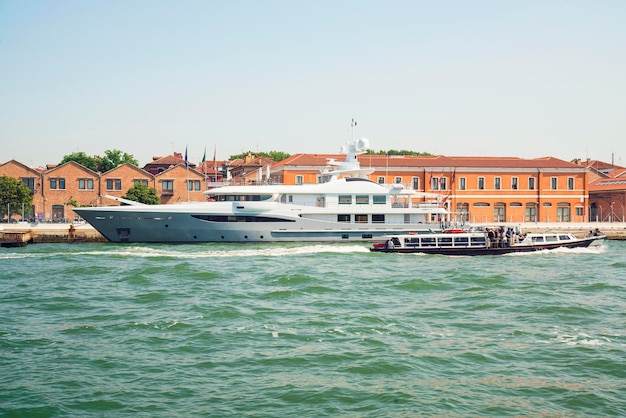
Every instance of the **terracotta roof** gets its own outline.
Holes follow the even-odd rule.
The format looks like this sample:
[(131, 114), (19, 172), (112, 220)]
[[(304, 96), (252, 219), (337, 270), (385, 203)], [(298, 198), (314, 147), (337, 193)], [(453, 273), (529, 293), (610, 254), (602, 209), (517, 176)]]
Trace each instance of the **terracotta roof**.
[[(413, 156), (359, 155), (358, 157), (361, 167), (368, 167), (372, 166), (381, 167), (424, 167), (428, 168), (455, 167), (500, 168), (555, 168), (582, 169), (579, 165), (552, 157), (547, 157), (532, 159), (524, 159), (516, 157), (470, 157), (463, 156), (459, 157), (451, 156)], [(302, 166), (319, 166), (326, 165), (329, 160), (344, 161), (345, 154), (296, 154), (277, 163), (274, 167), (291, 165)]]

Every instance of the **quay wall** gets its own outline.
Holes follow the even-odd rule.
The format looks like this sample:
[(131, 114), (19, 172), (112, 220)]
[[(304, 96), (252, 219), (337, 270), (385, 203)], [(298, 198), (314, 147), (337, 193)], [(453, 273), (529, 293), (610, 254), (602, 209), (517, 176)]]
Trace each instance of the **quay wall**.
[[(75, 224), (74, 234), (70, 234), (70, 224), (20, 224), (0, 225), (0, 232), (20, 232), (29, 233), (32, 243), (88, 242), (107, 242), (105, 238), (89, 224)], [(569, 232), (578, 237), (588, 236), (590, 232), (597, 229), (611, 240), (626, 240), (626, 223), (593, 223), (507, 223), (471, 224), (475, 226), (491, 227), (500, 226), (514, 226), (520, 228), (522, 232), (537, 232), (562, 231)]]

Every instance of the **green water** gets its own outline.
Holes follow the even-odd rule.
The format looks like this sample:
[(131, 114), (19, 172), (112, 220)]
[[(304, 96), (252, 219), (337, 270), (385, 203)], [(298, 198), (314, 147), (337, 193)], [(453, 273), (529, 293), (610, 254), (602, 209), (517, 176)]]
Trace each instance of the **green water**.
[(39, 244), (17, 249), (0, 249), (0, 416), (14, 417), (189, 416), (355, 416), (362, 417), (465, 416), (626, 416), (626, 243), (611, 241), (599, 250), (584, 249), (495, 257), (454, 257), (368, 253), (366, 245), (191, 245)]

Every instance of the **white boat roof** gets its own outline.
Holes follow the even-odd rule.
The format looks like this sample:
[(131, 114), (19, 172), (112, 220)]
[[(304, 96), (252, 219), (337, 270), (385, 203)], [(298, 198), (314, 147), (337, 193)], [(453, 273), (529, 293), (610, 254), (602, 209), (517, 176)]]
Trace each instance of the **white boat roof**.
[(383, 186), (366, 179), (354, 178), (343, 178), (325, 183), (296, 185), (275, 185), (237, 186), (226, 186), (213, 189), (204, 192), (204, 194), (211, 195), (230, 195), (235, 194), (239, 195), (244, 194), (248, 195), (271, 194), (337, 194), (341, 193), (386, 194), (394, 193), (401, 194), (411, 194), (415, 191), (404, 189), (404, 192), (393, 190), (393, 192)]

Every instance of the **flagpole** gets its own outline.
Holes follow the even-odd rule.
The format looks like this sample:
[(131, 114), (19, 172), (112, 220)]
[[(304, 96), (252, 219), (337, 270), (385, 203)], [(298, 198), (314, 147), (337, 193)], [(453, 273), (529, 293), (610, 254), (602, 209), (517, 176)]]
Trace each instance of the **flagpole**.
[(204, 180), (204, 189), (208, 189), (207, 180), (206, 160), (206, 145), (204, 151), (204, 152), (201, 164), (202, 164), (202, 168)]
[(187, 201), (189, 204), (190, 199), (190, 195), (189, 188), (190, 190), (189, 175), (189, 169), (188, 158), (187, 147), (186, 145), (185, 156), (185, 162), (187, 178), (187, 182), (186, 186), (187, 190)]

